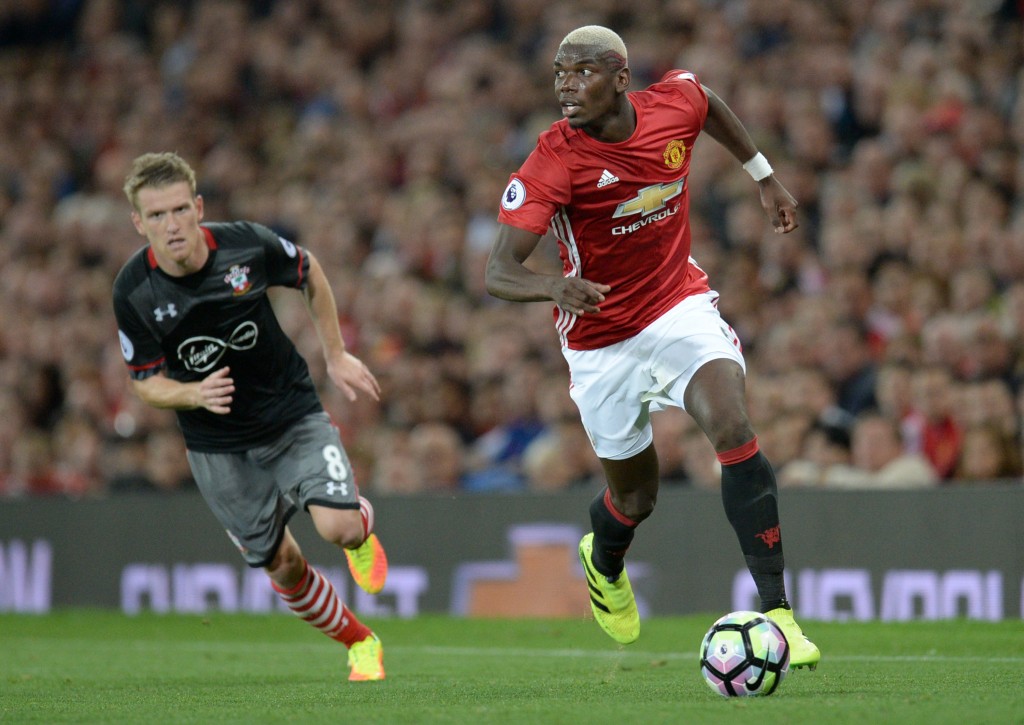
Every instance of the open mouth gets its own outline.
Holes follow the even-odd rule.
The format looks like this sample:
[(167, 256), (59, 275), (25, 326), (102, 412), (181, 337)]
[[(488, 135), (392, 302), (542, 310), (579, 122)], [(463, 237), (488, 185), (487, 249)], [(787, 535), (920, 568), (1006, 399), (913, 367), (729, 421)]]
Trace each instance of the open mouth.
[(561, 105), (563, 117), (569, 118), (576, 115), (580, 110), (580, 106), (574, 102), (570, 101), (563, 101)]

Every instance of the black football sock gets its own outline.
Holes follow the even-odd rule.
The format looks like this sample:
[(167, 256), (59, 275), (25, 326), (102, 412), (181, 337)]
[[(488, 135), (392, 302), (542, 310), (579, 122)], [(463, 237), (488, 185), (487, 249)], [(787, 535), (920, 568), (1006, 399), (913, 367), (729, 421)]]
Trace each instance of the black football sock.
[(756, 447), (755, 438), (753, 456), (730, 463), (729, 452), (718, 457), (722, 460), (722, 498), (727, 517), (736, 533), (748, 568), (756, 585), (763, 612), (780, 607), (789, 607), (783, 578), (784, 562), (777, 504), (777, 484), (771, 464)]
[(615, 509), (611, 502), (610, 491), (606, 488), (590, 505), (590, 515), (594, 537), (592, 562), (597, 571), (613, 582), (624, 569), (624, 556), (632, 541), (637, 523), (632, 521)]

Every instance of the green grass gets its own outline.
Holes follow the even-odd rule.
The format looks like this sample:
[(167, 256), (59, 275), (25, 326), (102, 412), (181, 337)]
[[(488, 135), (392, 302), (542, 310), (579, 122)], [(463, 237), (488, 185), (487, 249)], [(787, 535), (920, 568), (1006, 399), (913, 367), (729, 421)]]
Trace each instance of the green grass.
[(640, 641), (623, 649), (614, 644), (589, 620), (463, 620), (433, 616), (407, 620), (388, 619), (369, 622), (385, 641), (386, 682), (348, 684), (342, 648), (289, 615), (125, 616), (110, 612), (72, 610), (41, 616), (0, 615), (0, 723), (106, 722), (145, 723), (546, 723), (860, 723), (1024, 723), (1024, 622), (802, 623), (824, 653), (817, 672), (792, 671), (772, 697), (728, 700), (711, 693), (698, 674), (695, 651), (713, 616), (646, 619)]

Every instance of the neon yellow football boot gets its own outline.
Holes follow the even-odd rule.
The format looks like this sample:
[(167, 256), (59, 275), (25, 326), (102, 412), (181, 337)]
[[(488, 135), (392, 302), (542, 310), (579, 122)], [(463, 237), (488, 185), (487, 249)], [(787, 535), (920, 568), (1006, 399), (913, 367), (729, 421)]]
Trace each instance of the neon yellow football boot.
[(813, 671), (817, 668), (821, 655), (818, 647), (805, 636), (800, 627), (795, 621), (792, 610), (779, 607), (764, 614), (777, 624), (786, 636), (790, 649), (790, 668), (797, 668), (806, 667)]
[(589, 533), (582, 538), (579, 547), (579, 554), (589, 588), (592, 611), (597, 622), (608, 635), (621, 644), (628, 644), (638, 640), (640, 629), (640, 619), (631, 585), (625, 567), (616, 581), (610, 582), (594, 568), (591, 557), (593, 548), (593, 533)]
[(383, 665), (383, 651), (381, 642), (376, 635), (372, 634), (365, 639), (352, 645), (348, 651), (348, 662), (350, 669), (349, 681), (376, 681), (383, 680), (385, 676)]
[(384, 549), (376, 535), (372, 533), (358, 548), (344, 550), (352, 577), (363, 590), (371, 594), (377, 594), (383, 589), (388, 570), (388, 562)]

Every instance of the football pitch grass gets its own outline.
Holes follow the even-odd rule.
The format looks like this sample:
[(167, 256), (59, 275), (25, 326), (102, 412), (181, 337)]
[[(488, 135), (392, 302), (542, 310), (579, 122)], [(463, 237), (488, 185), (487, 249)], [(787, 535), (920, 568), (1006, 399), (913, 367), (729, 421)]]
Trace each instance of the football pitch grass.
[(1024, 723), (1024, 622), (802, 623), (824, 654), (818, 671), (793, 670), (773, 696), (725, 700), (709, 690), (699, 674), (696, 652), (703, 633), (718, 615), (646, 619), (639, 642), (622, 648), (606, 637), (592, 620), (514, 620), (460, 619), (438, 616), (367, 621), (384, 640), (387, 680), (374, 683), (348, 683), (344, 649), (290, 615), (125, 616), (114, 612), (71, 610), (41, 616), (0, 614), (0, 722), (7, 723), (410, 723), (617, 723), (959, 723)]

